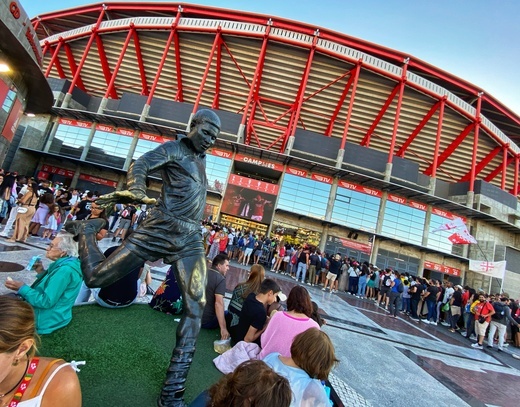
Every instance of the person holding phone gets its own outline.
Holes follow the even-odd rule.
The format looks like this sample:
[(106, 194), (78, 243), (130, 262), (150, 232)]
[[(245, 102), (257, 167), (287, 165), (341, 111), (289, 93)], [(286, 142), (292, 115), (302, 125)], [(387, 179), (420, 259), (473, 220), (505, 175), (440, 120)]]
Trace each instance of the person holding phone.
[(69, 324), (72, 318), (72, 309), (83, 279), (77, 249), (77, 244), (70, 233), (61, 232), (49, 245), (46, 250), (46, 257), (53, 262), (45, 270), (41, 260), (35, 262), (33, 268), (37, 274), (35, 282), (30, 286), (21, 281), (9, 280), (5, 281), (5, 287), (13, 291), (34, 307), (36, 322), (37, 334), (48, 334)]

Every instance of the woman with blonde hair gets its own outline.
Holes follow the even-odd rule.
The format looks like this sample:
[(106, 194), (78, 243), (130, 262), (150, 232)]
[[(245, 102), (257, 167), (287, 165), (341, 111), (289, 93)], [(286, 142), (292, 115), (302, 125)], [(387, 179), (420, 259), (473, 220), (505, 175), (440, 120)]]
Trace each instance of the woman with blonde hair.
[(25, 242), (28, 236), (30, 222), (36, 210), (35, 206), (38, 201), (38, 195), (37, 190), (38, 186), (36, 182), (31, 182), (28, 186), (27, 192), (23, 197), (19, 199), (17, 210), (17, 215), (14, 226), (14, 232), (12, 237), (7, 242)]
[(37, 339), (33, 309), (28, 303), (13, 296), (5, 295), (0, 297), (0, 405), (4, 406), (33, 407), (47, 406), (60, 407), (81, 407), (82, 403), (80, 385), (76, 374), (72, 366), (62, 360), (40, 357), (35, 357)]
[(263, 266), (254, 263), (251, 267), (248, 279), (244, 282), (238, 284), (233, 291), (231, 299), (228, 308), (228, 312), (226, 315), (226, 319), (228, 331), (238, 324), (239, 318), (242, 308), (243, 303), (250, 293), (258, 293), (261, 284), (265, 277), (265, 270)]
[(310, 328), (296, 336), (291, 346), (291, 357), (282, 356), (278, 353), (271, 353), (263, 361), (277, 373), (285, 377), (289, 380), (293, 394), (293, 399), (291, 403), (291, 407), (303, 406), (326, 407), (330, 405), (329, 400), (321, 381), (326, 380), (333, 367), (338, 363), (333, 345), (327, 334), (316, 328)]

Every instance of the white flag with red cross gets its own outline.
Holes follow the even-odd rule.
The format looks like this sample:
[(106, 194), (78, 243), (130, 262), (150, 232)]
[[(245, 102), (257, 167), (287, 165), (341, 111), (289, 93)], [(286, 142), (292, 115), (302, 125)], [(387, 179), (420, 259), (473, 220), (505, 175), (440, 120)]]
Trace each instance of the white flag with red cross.
[(506, 266), (506, 261), (493, 262), (474, 260), (469, 259), (469, 270), (477, 273), (492, 277), (503, 279), (505, 274)]

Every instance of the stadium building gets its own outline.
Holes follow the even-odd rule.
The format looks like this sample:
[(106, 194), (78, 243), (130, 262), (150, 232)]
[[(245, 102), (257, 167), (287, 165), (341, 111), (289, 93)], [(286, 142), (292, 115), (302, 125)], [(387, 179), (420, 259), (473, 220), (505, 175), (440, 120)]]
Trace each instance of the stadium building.
[[(290, 240), (313, 243), (328, 252), (337, 252), (405, 272), (490, 289), (490, 277), (469, 270), (469, 259), (480, 260), (488, 269), (494, 266), (486, 261), (507, 261), (504, 286), (511, 295), (520, 295), (520, 213), (519, 209), (520, 117), (478, 87), (410, 55), (319, 27), (271, 16), (178, 3), (107, 3), (51, 12), (31, 19), (43, 52), (43, 72), (55, 97), (51, 112), (23, 119), (16, 133), (16, 154), (4, 167), (86, 189), (106, 192), (123, 187), (130, 163), (145, 152), (185, 132), (194, 113), (201, 108), (215, 109), (223, 121), (222, 134), (215, 148), (206, 156), (209, 184), (206, 218)], [(460, 217), (479, 244), (456, 244), (461, 237), (451, 231), (433, 231)], [(148, 195), (157, 196), (162, 180), (151, 176)], [(492, 291), (499, 290), (501, 279), (492, 279)]]

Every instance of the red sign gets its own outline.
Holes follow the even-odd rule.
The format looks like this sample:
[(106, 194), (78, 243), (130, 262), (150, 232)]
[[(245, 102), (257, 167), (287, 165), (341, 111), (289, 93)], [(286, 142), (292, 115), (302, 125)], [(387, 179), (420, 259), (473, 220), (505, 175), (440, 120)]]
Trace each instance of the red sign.
[(308, 174), (306, 170), (302, 170), (297, 168), (291, 167), (287, 167), (286, 172), (292, 175), (298, 176), (306, 178)]
[(369, 254), (371, 253), (372, 247), (371, 245), (357, 242), (350, 240), (342, 238), (339, 238), (339, 239), (344, 247), (347, 247), (353, 249), (358, 250), (364, 253)]
[(401, 204), (403, 205), (407, 203), (407, 202), (406, 198), (399, 196), (391, 194), (388, 194), (388, 200), (396, 203)]
[(429, 261), (425, 261), (424, 264), (424, 268), (440, 272), (445, 274), (452, 275), (458, 277), (460, 277), (461, 273), (461, 270), (456, 268), (447, 266)]
[(452, 220), (456, 218), (460, 218), (462, 219), (465, 224), (466, 222), (466, 218), (462, 217), (462, 216), (451, 213), (451, 212), (436, 208), (433, 208), (432, 211), (433, 214)]
[(117, 187), (117, 182), (96, 177), (84, 174), (79, 175), (79, 179), (95, 183), (97, 184), (104, 185), (112, 187)]
[(408, 205), (413, 208), (418, 209), (424, 211), (428, 210), (427, 209), (427, 205), (426, 204), (415, 201), (410, 200), (409, 202), (408, 200)]
[(74, 176), (75, 172), (73, 171), (57, 167), (47, 165), (43, 165), (41, 170), (45, 172), (54, 174), (64, 176), (68, 178), (72, 178)]
[(86, 128), (90, 128), (92, 124), (93, 123), (80, 121), (70, 119), (60, 118), (59, 119), (59, 124), (61, 124), (78, 127)]
[(148, 133), (143, 133), (142, 131), (139, 136), (140, 139), (146, 140), (158, 143), (162, 143), (161, 144), (169, 140), (161, 136)]
[(231, 159), (233, 154), (233, 153), (229, 151), (221, 150), (213, 148), (211, 151), (211, 154), (216, 156), (228, 159)]
[(311, 177), (311, 179), (321, 182), (327, 183), (328, 184), (332, 184), (333, 180), (333, 178), (329, 176), (313, 173)]
[(116, 131), (116, 133), (120, 135), (133, 137), (134, 133), (134, 130), (121, 128), (118, 128)]
[(235, 174), (231, 174), (229, 180), (229, 184), (234, 185), (253, 190), (266, 193), (275, 195), (278, 193), (279, 187), (278, 185), (265, 182), (245, 177)]
[(20, 9), (16, 1), (12, 1), (9, 6), (9, 9), (12, 15), (15, 19), (19, 19), (21, 15)]
[(106, 132), (113, 132), (115, 127), (107, 125), (103, 124), (96, 124), (96, 130), (98, 130)]
[(348, 189), (353, 190), (357, 192), (362, 193), (369, 195), (379, 197), (379, 199), (382, 195), (382, 192), (378, 190), (370, 188), (364, 187), (360, 185), (345, 181), (341, 180), (339, 182), (339, 186)]
[(282, 172), (284, 168), (282, 164), (272, 162), (264, 160), (257, 158), (247, 156), (240, 154), (235, 155), (235, 160), (238, 161), (247, 163), (267, 168)]
[(13, 138), (21, 116), (23, 107), (20, 101), (16, 98), (10, 112), (8, 117), (2, 130), (2, 134), (10, 143)]

